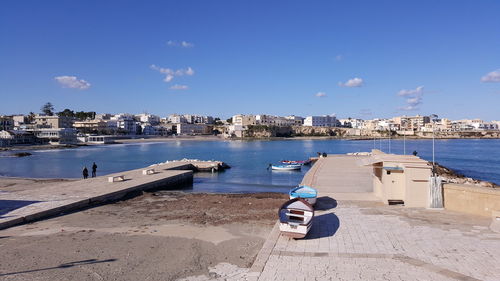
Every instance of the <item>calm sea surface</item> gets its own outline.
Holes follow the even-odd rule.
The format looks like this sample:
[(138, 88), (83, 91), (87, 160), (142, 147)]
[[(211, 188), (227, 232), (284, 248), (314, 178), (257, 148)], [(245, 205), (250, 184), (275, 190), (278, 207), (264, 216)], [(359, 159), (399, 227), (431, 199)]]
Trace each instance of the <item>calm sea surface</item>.
[[(0, 152), (0, 176), (47, 178), (80, 178), (83, 166), (90, 167), (95, 160), (98, 166), (98, 175), (102, 175), (127, 170), (139, 168), (168, 160), (191, 158), (207, 160), (220, 160), (229, 164), (232, 168), (219, 174), (201, 173), (196, 174), (192, 190), (199, 192), (259, 192), (263, 191), (286, 192), (290, 187), (299, 183), (309, 168), (305, 167), (299, 172), (282, 172), (266, 170), (269, 163), (276, 163), (281, 160), (302, 160), (321, 152), (332, 154), (369, 151), (374, 148), (389, 152), (402, 154), (404, 145), (402, 140), (362, 141), (334, 140), (282, 140), (278, 141), (174, 141), (158, 143), (142, 143), (84, 147), (73, 149), (31, 151), (32, 156), (20, 158), (6, 157), (13, 152)], [(486, 140), (436, 140), (436, 161), (469, 177), (500, 183), (500, 140)], [(421, 158), (432, 160), (432, 140), (407, 140), (405, 153), (409, 154), (416, 150)]]

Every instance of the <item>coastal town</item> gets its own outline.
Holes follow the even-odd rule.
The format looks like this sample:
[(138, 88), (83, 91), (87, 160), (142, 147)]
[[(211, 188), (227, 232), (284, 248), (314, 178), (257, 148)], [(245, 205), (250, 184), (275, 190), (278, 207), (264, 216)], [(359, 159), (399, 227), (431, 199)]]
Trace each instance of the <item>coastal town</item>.
[(165, 117), (147, 113), (137, 114), (122, 113), (118, 114), (87, 112), (75, 112), (68, 109), (55, 113), (52, 106), (49, 102), (42, 109), (43, 113), (37, 114), (32, 112), (28, 114), (0, 115), (0, 147), (36, 144), (107, 144), (119, 139), (146, 137), (160, 137), (190, 135), (218, 135), (224, 138), (243, 138), (320, 136), (354, 138), (391, 137), (427, 138), (431, 136), (449, 138), (474, 137), (500, 138), (500, 120), (486, 121), (479, 119), (452, 120), (432, 115), (399, 116), (391, 118), (360, 119), (354, 118), (339, 118), (334, 115), (310, 116), (303, 117), (294, 115), (284, 116), (277, 116), (265, 114), (249, 115), (238, 114), (224, 120), (218, 117), (190, 114), (172, 114)]

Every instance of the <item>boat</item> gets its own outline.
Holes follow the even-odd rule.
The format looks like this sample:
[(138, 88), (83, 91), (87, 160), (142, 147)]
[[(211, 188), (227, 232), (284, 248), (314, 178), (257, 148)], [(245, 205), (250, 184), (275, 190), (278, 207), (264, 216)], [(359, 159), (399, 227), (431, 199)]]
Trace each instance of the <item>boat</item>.
[(312, 162), (309, 160), (302, 160), (298, 161), (292, 160), (281, 160), (283, 161), (279, 161), (283, 164), (300, 165), (308, 165)]
[(294, 198), (284, 203), (279, 210), (279, 214), (278, 212), (280, 222), (279, 227), (282, 234), (289, 237), (297, 239), (305, 237), (309, 231), (312, 225), (314, 214), (314, 210), (311, 204), (309, 204), (306, 200), (299, 198)]
[(299, 198), (306, 200), (309, 204), (313, 205), (316, 203), (317, 195), (317, 190), (311, 187), (304, 185), (293, 188), (289, 191), (289, 195), (290, 199)]
[(288, 164), (290, 165), (271, 165), (271, 169), (274, 170), (290, 171), (293, 170), (299, 170), (301, 169), (301, 165), (297, 164), (291, 165), (293, 164)]

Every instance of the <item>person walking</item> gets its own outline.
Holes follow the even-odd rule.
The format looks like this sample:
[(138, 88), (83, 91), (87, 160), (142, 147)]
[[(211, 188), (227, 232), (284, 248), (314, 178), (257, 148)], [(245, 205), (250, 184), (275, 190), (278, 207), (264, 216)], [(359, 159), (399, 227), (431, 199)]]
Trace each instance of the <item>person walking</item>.
[(96, 172), (97, 166), (95, 162), (94, 162), (92, 166), (92, 176), (93, 178), (96, 177)]
[(88, 178), (88, 171), (87, 167), (84, 167), (82, 174), (83, 172), (83, 178), (86, 179)]

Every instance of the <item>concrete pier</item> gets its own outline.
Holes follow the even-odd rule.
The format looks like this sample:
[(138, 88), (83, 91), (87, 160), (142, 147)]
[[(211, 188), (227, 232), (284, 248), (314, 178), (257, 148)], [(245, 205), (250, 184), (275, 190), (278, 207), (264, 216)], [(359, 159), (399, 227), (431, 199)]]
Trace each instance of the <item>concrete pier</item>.
[[(149, 167), (82, 180), (63, 182), (35, 189), (29, 189), (13, 192), (0, 192), (0, 230), (16, 225), (33, 221), (67, 212), (72, 211), (96, 204), (119, 199), (133, 192), (164, 188), (174, 188), (182, 184), (192, 183), (193, 177), (193, 170), (204, 169), (208, 167), (217, 167), (221, 163), (208, 161), (190, 162), (179, 161), (164, 164), (154, 165)], [(109, 182), (107, 177), (124, 176), (124, 181)], [(149, 169), (155, 169), (148, 172), (143, 172)]]
[(312, 228), (306, 238), (296, 240), (280, 235), (278, 224), (274, 227), (249, 272), (243, 277), (234, 278), (234, 280), (441, 280), (500, 280), (500, 272), (497, 267), (500, 262), (500, 234), (489, 230), (490, 219), (442, 210), (438, 211), (421, 208), (411, 208), (384, 204), (373, 195), (372, 170), (362, 165), (362, 158), (368, 156), (330, 155), (319, 159), (305, 176), (302, 183), (318, 189), (318, 199)]

